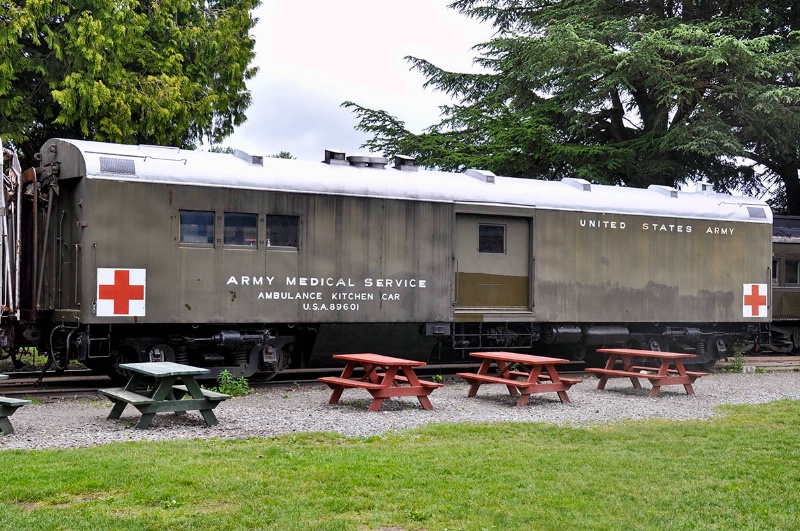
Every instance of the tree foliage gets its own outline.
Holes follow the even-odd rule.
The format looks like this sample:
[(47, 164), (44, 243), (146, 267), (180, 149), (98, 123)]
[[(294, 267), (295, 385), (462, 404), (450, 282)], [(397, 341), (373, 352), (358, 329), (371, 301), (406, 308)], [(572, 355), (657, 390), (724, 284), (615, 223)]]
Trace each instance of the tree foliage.
[(458, 103), (442, 108), (442, 120), (419, 135), (409, 132), (402, 121), (388, 114), (345, 102), (359, 116), (359, 129), (373, 135), (364, 147), (385, 152), (416, 155), (422, 164), (453, 170), (476, 166), (506, 175), (555, 179), (572, 175), (603, 183), (642, 186), (653, 184), (676, 186), (690, 180), (709, 180), (720, 191), (740, 190), (759, 195), (770, 187), (778, 205), (800, 214), (800, 149), (796, 134), (800, 127), (800, 12), (794, 0), (715, 1), (587, 0), (458, 0), (449, 6), (468, 16), (494, 25), (495, 37), (475, 47), (482, 74), (468, 74), (446, 71), (421, 58), (406, 58), (427, 77), (426, 86), (446, 92)]
[(245, 82), (256, 74), (256, 68), (249, 66), (254, 56), (254, 41), (249, 34), (256, 21), (249, 13), (261, 0), (141, 0), (71, 0), (67, 1), (13, 0), (0, 3), (0, 133), (29, 156), (49, 137), (60, 136), (126, 143), (146, 143), (191, 147), (205, 139), (215, 144), (233, 132), (234, 126), (243, 123), (251, 98)]

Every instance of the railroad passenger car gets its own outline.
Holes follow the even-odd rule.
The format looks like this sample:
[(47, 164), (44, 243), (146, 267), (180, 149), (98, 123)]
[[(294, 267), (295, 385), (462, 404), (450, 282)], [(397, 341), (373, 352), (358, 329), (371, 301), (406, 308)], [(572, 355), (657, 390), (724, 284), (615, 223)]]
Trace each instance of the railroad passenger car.
[(330, 365), (332, 353), (372, 351), (438, 363), (468, 359), (469, 351), (503, 349), (564, 355), (581, 360), (596, 347), (626, 345), (651, 349), (693, 351), (704, 364), (726, 354), (736, 338), (752, 338), (768, 326), (772, 213), (763, 201), (707, 191), (687, 192), (660, 186), (638, 189), (597, 185), (577, 178), (557, 182), (502, 177), (480, 170), (450, 173), (421, 169), (408, 157), (386, 158), (327, 150), (321, 161), (311, 162), (155, 147), (54, 139), (42, 146), (39, 169), (23, 172), (16, 187), (7, 178), (3, 282), (5, 342), (14, 350), (31, 344), (49, 353), (57, 368), (73, 357), (98, 370), (113, 370), (121, 361), (174, 360), (246, 376)]
[(778, 353), (797, 353), (800, 349), (800, 217), (796, 216), (775, 215), (773, 225), (772, 301), (772, 320), (769, 345), (764, 345), (768, 351)]

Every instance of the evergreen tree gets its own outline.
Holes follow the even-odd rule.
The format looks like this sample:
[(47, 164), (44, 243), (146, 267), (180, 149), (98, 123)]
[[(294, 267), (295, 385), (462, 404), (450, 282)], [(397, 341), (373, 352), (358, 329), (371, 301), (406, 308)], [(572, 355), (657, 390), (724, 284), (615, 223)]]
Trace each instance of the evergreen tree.
[(456, 104), (442, 108), (442, 121), (420, 134), (412, 134), (398, 118), (348, 102), (343, 103), (359, 115), (359, 129), (374, 135), (364, 146), (391, 155), (399, 152), (418, 156), (420, 163), (453, 171), (476, 166), (504, 175), (556, 179), (571, 175), (601, 183), (643, 186), (654, 184), (677, 186), (689, 180), (708, 180), (720, 191), (741, 190), (758, 196), (769, 190), (776, 207), (800, 215), (800, 144), (796, 138), (800, 125), (800, 11), (795, 0), (711, 1), (589, 0), (458, 0), (449, 6), (466, 15), (492, 24), (497, 31), (491, 41), (477, 45), (476, 63), (485, 69), (483, 74), (466, 74), (446, 71), (421, 58), (406, 58), (427, 77), (426, 85), (452, 95)]

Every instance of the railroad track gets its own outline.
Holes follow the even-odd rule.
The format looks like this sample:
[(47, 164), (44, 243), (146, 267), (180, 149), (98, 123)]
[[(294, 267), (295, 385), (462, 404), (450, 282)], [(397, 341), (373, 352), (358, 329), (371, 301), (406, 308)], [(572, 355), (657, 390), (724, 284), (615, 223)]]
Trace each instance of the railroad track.
[[(95, 396), (99, 388), (116, 385), (109, 377), (94, 374), (88, 370), (72, 370), (56, 373), (48, 373), (37, 386), (42, 371), (24, 372), (7, 372), (9, 379), (0, 381), (0, 395), (19, 398), (24, 397), (43, 399), (73, 397), (88, 397)], [(307, 385), (317, 383), (316, 377), (324, 375), (338, 374), (342, 368), (306, 369), (285, 372), (272, 379), (263, 379), (256, 377), (250, 379), (250, 386), (255, 389), (285, 385)], [(767, 371), (800, 371), (800, 356), (745, 356), (745, 366), (750, 366)], [(429, 378), (435, 375), (442, 375), (446, 380), (454, 377), (455, 371), (477, 369), (479, 364), (451, 364), (420, 367), (416, 372), (423, 378)], [(585, 376), (582, 363), (576, 363), (562, 372), (566, 375)], [(723, 371), (731, 366), (733, 361), (720, 360), (715, 367), (715, 371)], [(205, 385), (214, 385), (215, 382), (206, 382)]]

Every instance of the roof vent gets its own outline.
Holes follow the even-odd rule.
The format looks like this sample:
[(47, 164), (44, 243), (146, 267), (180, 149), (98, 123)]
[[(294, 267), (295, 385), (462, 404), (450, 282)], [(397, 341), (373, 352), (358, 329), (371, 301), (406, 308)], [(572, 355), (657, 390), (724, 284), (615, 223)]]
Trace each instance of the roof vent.
[(130, 159), (115, 158), (109, 157), (100, 157), (100, 173), (108, 173), (128, 175), (136, 175), (134, 160)]
[(397, 154), (395, 158), (394, 168), (399, 170), (412, 171), (418, 171), (418, 167), (414, 157), (407, 156)]
[(345, 159), (345, 152), (331, 149), (325, 149), (325, 156), (323, 162), (327, 164), (336, 165), (344, 165), (348, 163)]
[(706, 181), (700, 181), (696, 183), (696, 189), (701, 192), (713, 192), (713, 189), (712, 184)]
[(578, 189), (582, 191), (591, 191), (591, 183), (585, 179), (575, 178), (564, 178), (560, 181), (563, 183)]
[(674, 188), (666, 186), (660, 185), (651, 185), (646, 188), (650, 191), (653, 191), (672, 198), (678, 198), (678, 190)]
[(495, 184), (495, 174), (489, 171), (485, 170), (474, 169), (470, 168), (465, 171), (465, 175), (478, 179), (486, 183), (491, 184)]
[(762, 208), (758, 207), (746, 206), (750, 218), (759, 219), (766, 219), (767, 217), (765, 210)]
[(385, 157), (377, 156), (372, 156), (360, 154), (356, 154), (346, 157), (346, 159), (352, 166), (359, 167), (384, 168), (388, 161)]
[(368, 161), (367, 166), (373, 168), (379, 168), (384, 169), (388, 161), (386, 157), (378, 156), (370, 156)]
[(236, 148), (233, 153), (235, 157), (236, 157), (252, 165), (263, 166), (263, 156), (252, 156), (245, 152)]
[(360, 154), (357, 154), (346, 157), (347, 163), (348, 161), (350, 165), (358, 167), (367, 167), (370, 157)]

